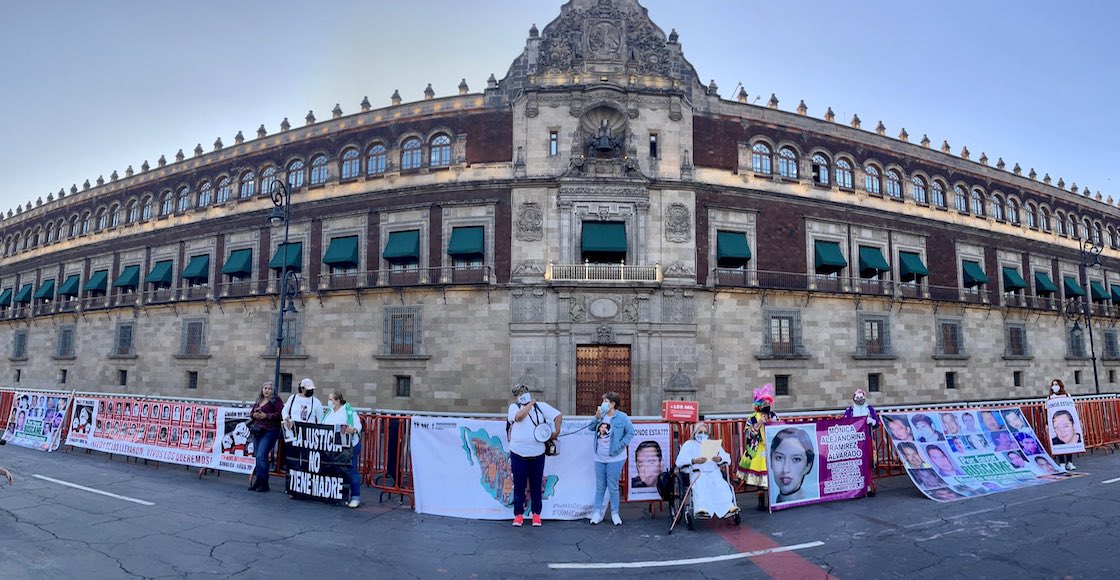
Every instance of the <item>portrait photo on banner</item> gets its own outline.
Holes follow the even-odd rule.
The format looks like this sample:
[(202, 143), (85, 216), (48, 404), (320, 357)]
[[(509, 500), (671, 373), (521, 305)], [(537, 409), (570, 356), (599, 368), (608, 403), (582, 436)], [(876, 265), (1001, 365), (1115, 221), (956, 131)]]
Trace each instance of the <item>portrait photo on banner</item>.
[(778, 430), (768, 425), (765, 432), (768, 440), (766, 446), (769, 455), (767, 459), (770, 479), (770, 501), (772, 505), (787, 503), (792, 504), (816, 500), (820, 498), (818, 447), (816, 443), (816, 424), (805, 425), (784, 425)]
[(635, 434), (629, 445), (628, 451), (629, 459), (628, 475), (629, 481), (627, 501), (656, 500), (660, 498), (656, 485), (660, 474), (671, 469), (670, 429), (668, 424), (643, 424), (635, 426)]
[(1077, 410), (1075, 401), (1069, 397), (1057, 397), (1047, 401), (1047, 413), (1051, 451), (1056, 454), (1077, 453), (1085, 451), (1082, 425)]

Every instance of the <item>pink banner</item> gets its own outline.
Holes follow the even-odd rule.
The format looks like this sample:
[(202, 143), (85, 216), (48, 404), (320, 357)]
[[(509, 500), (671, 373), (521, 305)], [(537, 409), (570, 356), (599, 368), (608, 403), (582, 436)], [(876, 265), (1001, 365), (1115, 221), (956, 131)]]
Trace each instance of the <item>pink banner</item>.
[(858, 498), (864, 496), (871, 479), (872, 441), (866, 417), (846, 419), (830, 419), (807, 423), (769, 423), (765, 425), (766, 448), (771, 512), (803, 505)]

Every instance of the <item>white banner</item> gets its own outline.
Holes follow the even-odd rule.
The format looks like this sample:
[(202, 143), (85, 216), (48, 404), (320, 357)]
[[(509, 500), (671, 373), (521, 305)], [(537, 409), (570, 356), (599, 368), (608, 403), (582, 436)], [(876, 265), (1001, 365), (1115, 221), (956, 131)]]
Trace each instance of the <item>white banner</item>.
[(49, 452), (57, 449), (60, 443), (60, 436), (70, 401), (70, 396), (65, 394), (17, 391), (14, 396), (8, 419), (7, 426), (2, 437), (4, 441), (15, 445)]
[(672, 455), (670, 447), (670, 425), (666, 423), (638, 424), (634, 425), (635, 433), (628, 447), (628, 473), (629, 483), (627, 501), (661, 501), (656, 485), (657, 479), (661, 473), (672, 469)]
[[(445, 417), (427, 417), (413, 416), (411, 422), (410, 446), (413, 475), (415, 510), (420, 513), (475, 519), (512, 519), (512, 477), (504, 421)], [(545, 459), (542, 518), (568, 520), (589, 517), (592, 511), (596, 485), (594, 466), (593, 432), (583, 429), (589, 421), (584, 419), (564, 421), (559, 441), (560, 454)]]
[(1051, 450), (1054, 455), (1077, 453), (1081, 453), (1085, 451), (1082, 425), (1080, 421), (1075, 402), (1072, 397), (1055, 397), (1047, 400), (1046, 404), (1049, 436), (1051, 440)]

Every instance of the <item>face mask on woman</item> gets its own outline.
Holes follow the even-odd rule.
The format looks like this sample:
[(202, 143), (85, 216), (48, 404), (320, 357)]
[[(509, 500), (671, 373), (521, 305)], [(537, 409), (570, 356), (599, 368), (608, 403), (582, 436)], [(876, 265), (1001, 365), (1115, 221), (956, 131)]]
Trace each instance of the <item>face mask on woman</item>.
[(705, 432), (699, 432), (694, 435), (696, 436), (695, 437), (696, 441), (701, 442), (701, 443), (708, 439), (708, 434)]
[(607, 414), (610, 410), (610, 403), (606, 401), (605, 401), (601, 403), (600, 409), (602, 414)]
[(524, 393), (519, 395), (517, 400), (519, 404), (523, 405), (528, 404), (531, 400), (531, 393)]
[(1060, 391), (1060, 387), (1057, 385), (1053, 385), (1052, 384), (1051, 389), (1053, 393), (1057, 393)]

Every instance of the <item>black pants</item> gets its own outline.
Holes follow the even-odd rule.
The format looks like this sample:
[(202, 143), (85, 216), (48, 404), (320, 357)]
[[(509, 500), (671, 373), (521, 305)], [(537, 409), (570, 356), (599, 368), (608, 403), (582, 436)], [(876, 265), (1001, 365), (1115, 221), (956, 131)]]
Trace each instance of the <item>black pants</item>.
[(514, 515), (524, 515), (525, 489), (527, 484), (530, 492), (532, 513), (539, 514), (543, 511), (542, 490), (545, 458), (543, 454), (533, 457), (523, 457), (511, 452), (510, 456), (513, 479), (513, 493)]
[(1064, 467), (1064, 464), (1072, 461), (1072, 454), (1060, 454), (1054, 456), (1055, 460), (1062, 466)]

